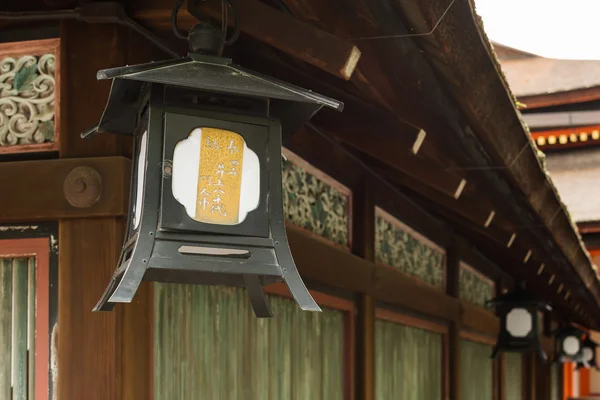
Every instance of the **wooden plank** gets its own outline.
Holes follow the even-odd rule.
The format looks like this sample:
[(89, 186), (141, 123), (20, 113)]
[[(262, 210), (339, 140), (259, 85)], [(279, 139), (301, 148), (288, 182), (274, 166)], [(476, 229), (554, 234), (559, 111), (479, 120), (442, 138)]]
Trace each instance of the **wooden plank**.
[[(256, 0), (239, 0), (234, 3), (239, 17), (239, 26), (241, 31), (280, 50), (289, 55), (346, 80), (350, 79), (361, 55), (360, 50), (356, 46), (329, 33), (314, 27), (288, 14), (283, 13)], [(200, 19), (206, 14), (219, 20), (221, 19), (221, 8), (218, 2), (188, 1), (188, 12)], [(233, 27), (233, 21), (231, 17), (229, 22)]]
[[(127, 214), (130, 178), (130, 160), (120, 157), (104, 157), (97, 158), (7, 162), (0, 163), (0, 185), (5, 193), (10, 194), (11, 201), (6, 203), (0, 210), (0, 221), (5, 222), (52, 220), (64, 218), (114, 216), (122, 216)], [(93, 167), (102, 177), (102, 193), (97, 203), (88, 208), (78, 208), (69, 204), (65, 197), (63, 188), (64, 182), (70, 171), (81, 166)], [(36, 193), (32, 192), (31, 188), (36, 188)]]
[(13, 328), (12, 345), (12, 359), (13, 387), (12, 400), (27, 400), (27, 375), (28, 371), (27, 364), (27, 341), (28, 337), (27, 333), (27, 323), (28, 319), (27, 310), (28, 298), (27, 294), (28, 280), (28, 263), (26, 258), (17, 258), (13, 260), (13, 280), (12, 284), (13, 296), (12, 324)]
[(0, 258), (0, 399), (11, 399), (11, 357), (12, 335), (12, 260), (7, 258)]

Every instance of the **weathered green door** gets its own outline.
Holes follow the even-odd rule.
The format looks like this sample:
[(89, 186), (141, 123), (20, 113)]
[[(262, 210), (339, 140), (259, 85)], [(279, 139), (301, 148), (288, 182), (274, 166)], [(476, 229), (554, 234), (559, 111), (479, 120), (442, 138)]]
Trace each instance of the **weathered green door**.
[(274, 319), (258, 319), (254, 316), (244, 291), (239, 289), (186, 285), (154, 284), (154, 386), (155, 400), (307, 400), (342, 400), (344, 396), (344, 312), (324, 308), (322, 313), (307, 312), (300, 310), (293, 300), (269, 295), (270, 304), (275, 315)]

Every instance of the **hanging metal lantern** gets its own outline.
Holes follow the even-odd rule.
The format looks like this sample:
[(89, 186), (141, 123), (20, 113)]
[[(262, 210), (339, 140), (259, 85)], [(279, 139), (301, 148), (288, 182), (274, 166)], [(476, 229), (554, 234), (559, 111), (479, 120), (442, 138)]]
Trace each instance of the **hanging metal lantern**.
[(555, 339), (555, 347), (556, 361), (563, 363), (566, 362), (577, 362), (583, 358), (583, 339), (585, 335), (584, 331), (572, 325), (568, 324), (563, 326), (556, 332)]
[(591, 340), (589, 333), (586, 338), (581, 342), (582, 349), (578, 358), (577, 356), (577, 362), (576, 369), (585, 368), (593, 368), (600, 371), (600, 369), (597, 364), (596, 359), (596, 349), (599, 344)]
[(112, 86), (107, 105), (98, 126), (82, 135), (87, 138), (100, 131), (134, 136), (135, 146), (127, 233), (118, 266), (107, 289), (94, 310), (111, 310), (116, 303), (131, 302), (142, 280), (165, 282), (246, 287), (255, 313), (259, 318), (272, 316), (262, 286), (279, 281), (285, 281), (296, 301), (303, 310), (321, 311), (304, 284), (296, 268), (287, 241), (283, 215), (281, 150), (282, 136), (294, 132), (323, 106), (342, 111), (343, 103), (237, 66), (229, 59), (216, 56), (223, 44), (218, 30), (205, 23), (193, 27), (189, 35), (192, 52), (185, 58), (98, 71), (98, 79), (112, 79)]
[(538, 300), (529, 292), (525, 290), (524, 284), (519, 284), (515, 289), (487, 302), (489, 306), (495, 307), (496, 313), (501, 318), (501, 323), (500, 330), (497, 341), (492, 353), (492, 358), (496, 358), (500, 352), (536, 352), (541, 360), (545, 361), (548, 358), (543, 350), (540, 338), (540, 329), (537, 316), (537, 311), (550, 311), (551, 307), (547, 303)]

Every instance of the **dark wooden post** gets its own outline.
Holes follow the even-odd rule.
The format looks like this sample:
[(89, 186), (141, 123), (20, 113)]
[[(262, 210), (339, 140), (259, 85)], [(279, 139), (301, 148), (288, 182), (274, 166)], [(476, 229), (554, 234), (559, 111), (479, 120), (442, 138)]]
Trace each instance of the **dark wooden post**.
[[(137, 293), (133, 304), (118, 308), (110, 313), (93, 313), (92, 309), (109, 281), (119, 256), (124, 233), (124, 220), (116, 217), (82, 218), (59, 221), (59, 344), (58, 369), (60, 373), (57, 398), (65, 400), (90, 399), (149, 399), (151, 376), (149, 299), (147, 287)], [(116, 135), (101, 135), (92, 141), (83, 141), (78, 134), (97, 124), (107, 99), (110, 83), (96, 81), (97, 69), (124, 65), (145, 54), (150, 61), (149, 47), (135, 34), (113, 25), (92, 25), (76, 22), (64, 22), (61, 28), (62, 103), (60, 125), (60, 158), (79, 158), (130, 155), (131, 144)]]
[[(448, 396), (449, 400), (461, 400), (460, 374), (460, 370), (461, 318), (449, 322), (448, 341), (448, 362), (447, 371), (449, 392)], [(447, 294), (458, 299), (460, 295), (460, 256), (457, 244), (454, 237), (450, 245), (446, 250), (446, 254)]]
[[(497, 369), (496, 378), (496, 388), (497, 400), (506, 400), (506, 388), (505, 390), (506, 383), (505, 368), (506, 360), (504, 354), (501, 353), (498, 358), (495, 364)], [(501, 278), (496, 281), (495, 290), (495, 295), (499, 297), (502, 293), (505, 286), (504, 282)]]
[[(356, 328), (357, 346), (357, 369), (356, 373), (357, 383), (357, 400), (375, 400), (375, 301), (371, 294), (360, 293), (358, 303), (358, 315)], [(361, 185), (354, 190), (352, 199), (353, 203), (352, 249), (354, 254), (370, 261), (375, 261), (375, 202), (372, 187), (364, 177)]]

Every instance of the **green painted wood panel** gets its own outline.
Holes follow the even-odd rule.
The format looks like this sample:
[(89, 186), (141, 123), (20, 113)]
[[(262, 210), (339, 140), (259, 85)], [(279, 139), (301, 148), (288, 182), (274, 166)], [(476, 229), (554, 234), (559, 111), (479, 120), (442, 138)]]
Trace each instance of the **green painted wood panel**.
[(443, 250), (419, 238), (419, 235), (384, 211), (375, 217), (375, 249), (377, 261), (395, 268), (440, 289), (445, 286), (445, 255)]
[(375, 381), (376, 393), (376, 400), (442, 400), (442, 348), (443, 339), (441, 334), (392, 322), (377, 320), (375, 327), (375, 365), (376, 377)]
[(0, 259), (0, 351), (0, 399), (10, 399), (11, 393), (11, 371), (12, 323), (12, 259)]
[(15, 400), (30, 400), (34, 398), (34, 386), (35, 352), (34, 348), (35, 336), (35, 258), (2, 258), (0, 262), (0, 399)]
[(297, 156), (293, 156), (293, 159), (283, 160), (282, 165), (283, 198), (284, 214), (286, 219), (301, 227), (341, 245), (348, 246), (350, 235), (350, 217), (349, 213), (350, 197), (349, 189), (341, 189), (341, 185), (331, 183), (332, 179), (319, 172), (314, 174), (305, 169), (306, 163)]
[(344, 398), (344, 312), (324, 308), (322, 313), (313, 313), (300, 310), (293, 300), (269, 295), (270, 304), (275, 315), (274, 319), (258, 319), (254, 316), (244, 290), (231, 288), (165, 284), (155, 283), (154, 288), (154, 400), (240, 399), (249, 400), (335, 400)]
[(28, 318), (27, 311), (28, 295), (27, 297), (28, 279), (28, 262), (26, 258), (16, 258), (13, 262), (13, 289), (12, 330), (13, 334), (12, 339), (12, 363), (13, 385), (13, 400), (27, 400), (27, 374), (28, 370), (27, 363), (27, 324)]
[(492, 281), (475, 272), (469, 267), (461, 263), (461, 266), (459, 274), (460, 286), (460, 291), (459, 295), (460, 299), (465, 300), (480, 306), (485, 307), (487, 301), (495, 297), (495, 287)]
[(35, 393), (35, 336), (36, 326), (35, 322), (36, 316), (36, 286), (35, 263), (35, 258), (32, 257), (27, 260), (28, 266), (28, 284), (27, 292), (28, 296), (27, 313), (28, 318), (27, 322), (28, 336), (27, 342), (28, 356), (28, 399), (34, 399)]
[(504, 363), (505, 385), (506, 400), (521, 400), (522, 398), (523, 383), (522, 364), (522, 353), (504, 353), (505, 362)]
[(461, 340), (460, 368), (461, 390), (461, 400), (492, 400), (493, 396), (493, 361), (490, 356), (492, 352), (492, 346), (487, 345), (465, 340)]

